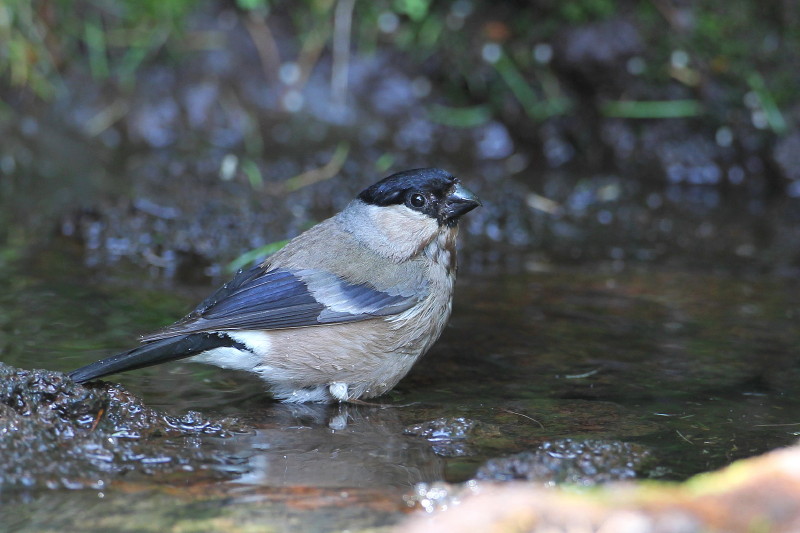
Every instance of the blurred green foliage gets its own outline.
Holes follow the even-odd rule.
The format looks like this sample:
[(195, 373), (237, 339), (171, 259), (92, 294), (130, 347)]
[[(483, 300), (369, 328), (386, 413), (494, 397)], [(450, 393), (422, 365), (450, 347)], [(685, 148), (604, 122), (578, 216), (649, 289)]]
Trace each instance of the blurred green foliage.
[(199, 3), (194, 0), (6, 0), (0, 6), (0, 77), (6, 77), (12, 86), (26, 87), (43, 100), (51, 97), (59, 84), (63, 71), (84, 64), (97, 80), (112, 76), (130, 82), (138, 69), (148, 58), (157, 54), (172, 37), (179, 36), (191, 11), (198, 8)]
[[(726, 89), (724, 106), (741, 106), (743, 93), (754, 91), (768, 110), (770, 125), (777, 133), (781, 126), (780, 109), (795, 103), (798, 69), (788, 67), (800, 61), (800, 10), (791, 2), (760, 3), (754, 0), (703, 0), (681, 5), (666, 1), (596, 0), (505, 2), (406, 0), (355, 0), (350, 36), (352, 48), (364, 54), (384, 47), (401, 51), (424, 70), (435, 73), (437, 84), (447, 90), (451, 108), (485, 106), (500, 111), (512, 100), (529, 119), (536, 121), (571, 113), (576, 108), (558, 73), (548, 61), (535, 60), (532, 51), (538, 43), (552, 43), (560, 30), (618, 16), (632, 20), (646, 42), (642, 79), (657, 87), (679, 82), (694, 91), (711, 79)], [(6, 0), (0, 6), (0, 86), (24, 87), (42, 99), (49, 99), (57, 91), (64, 73), (76, 68), (88, 71), (95, 80), (113, 79), (129, 85), (140, 68), (152, 61), (204, 46), (202, 32), (188, 31), (193, 12), (213, 13), (215, 9), (238, 9), (241, 16), (260, 21), (262, 29), (279, 22), (307, 64), (312, 65), (337, 37), (334, 30), (338, 0), (56, 0)], [(632, 116), (645, 116), (650, 109), (658, 116), (686, 116), (701, 112), (697, 105), (690, 110), (684, 105), (661, 104), (611, 108)], [(434, 111), (439, 122), (472, 123), (482, 117), (472, 114), (447, 116), (445, 107)], [(677, 49), (687, 54), (689, 61), (681, 74), (670, 67), (670, 57)], [(498, 47), (498, 58), (491, 62), (482, 55), (487, 44)], [(225, 46), (222, 41), (204, 45)]]
[(572, 23), (579, 23), (595, 19), (609, 17), (616, 13), (618, 8), (616, 0), (579, 0), (573, 1), (559, 2), (555, 5), (559, 18)]
[(418, 22), (423, 20), (428, 13), (430, 5), (430, 0), (394, 0), (393, 5), (395, 12), (406, 15), (412, 20)]

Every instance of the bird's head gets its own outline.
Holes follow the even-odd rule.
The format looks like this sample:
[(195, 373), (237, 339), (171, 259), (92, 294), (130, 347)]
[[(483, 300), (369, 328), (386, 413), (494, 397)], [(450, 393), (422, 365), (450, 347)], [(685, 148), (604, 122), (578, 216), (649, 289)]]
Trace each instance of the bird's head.
[(406, 215), (410, 218), (419, 218), (420, 215), (436, 221), (439, 226), (455, 227), (461, 216), (482, 204), (477, 197), (462, 185), (458, 179), (444, 170), (433, 168), (422, 168), (400, 172), (387, 177), (361, 192), (358, 198), (367, 204), (380, 207), (401, 206), (396, 210), (402, 213), (407, 210)]

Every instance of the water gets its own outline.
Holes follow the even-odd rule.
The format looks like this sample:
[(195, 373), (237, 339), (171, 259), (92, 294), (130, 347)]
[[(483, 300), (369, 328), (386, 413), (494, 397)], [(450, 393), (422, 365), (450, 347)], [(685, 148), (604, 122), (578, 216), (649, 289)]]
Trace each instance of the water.
[[(100, 490), (6, 491), (0, 518), (9, 530), (45, 528), (99, 530), (124, 526), (159, 531), (174, 525), (219, 528), (226, 524), (273, 524), (276, 531), (390, 526), (407, 512), (403, 497), (418, 482), (465, 482), (488, 459), (534, 449), (542, 443), (562, 438), (601, 439), (634, 443), (649, 449), (653, 459), (639, 475), (676, 481), (795, 441), (800, 425), (797, 354), (800, 334), (795, 325), (800, 308), (800, 290), (795, 280), (639, 266), (620, 269), (598, 265), (516, 273), (465, 273), (458, 281), (453, 319), (438, 344), (379, 405), (285, 405), (272, 402), (255, 377), (182, 362), (112, 377), (151, 406), (178, 415), (194, 409), (208, 416), (235, 416), (250, 429), (226, 439), (200, 437), (178, 443), (237, 459), (223, 480), (199, 468), (179, 476), (137, 475), (118, 478)], [(187, 287), (150, 277), (134, 269), (117, 271), (114, 278), (98, 277), (67, 242), (55, 241), (49, 249), (5, 268), (0, 319), (0, 344), (4, 362), (18, 367), (68, 370), (135, 342), (136, 335), (177, 319), (212, 287)], [(429, 423), (441, 419), (451, 420), (443, 428)]]

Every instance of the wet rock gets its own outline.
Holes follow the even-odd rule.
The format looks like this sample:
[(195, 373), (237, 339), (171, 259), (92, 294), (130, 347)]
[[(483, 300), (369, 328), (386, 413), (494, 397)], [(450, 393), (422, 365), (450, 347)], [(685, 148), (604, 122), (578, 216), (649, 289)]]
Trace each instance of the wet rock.
[(420, 436), (432, 441), (443, 440), (464, 439), (468, 437), (477, 424), (475, 421), (460, 417), (454, 418), (441, 418), (409, 426), (404, 429), (404, 434), (411, 435)]
[(486, 424), (463, 417), (446, 417), (407, 426), (402, 430), (405, 435), (412, 435), (425, 438), (430, 443), (434, 453), (441, 457), (462, 457), (477, 454), (476, 449), (484, 445), (487, 440), (491, 440), (500, 436), (500, 429), (492, 424)]
[(245, 427), (230, 419), (213, 421), (193, 411), (179, 417), (156, 411), (118, 385), (101, 382), (85, 386), (77, 384), (60, 373), (40, 370), (22, 370), (0, 363), (0, 488), (66, 488), (103, 487), (116, 476), (130, 472), (166, 474), (199, 470), (213, 470), (213, 474), (224, 478), (241, 465), (241, 460), (203, 446), (198, 437), (226, 437), (235, 432), (246, 431)]
[[(446, 510), (461, 504), (462, 487), (442, 482), (436, 482), (434, 483), (419, 483), (414, 486), (413, 492), (409, 495), (404, 496), (404, 500), (409, 507), (421, 509), (429, 513)], [(467, 486), (474, 486), (474, 482), (469, 482)]]
[(492, 121), (475, 129), (474, 134), (477, 153), (481, 159), (503, 159), (510, 156), (514, 151), (514, 143), (506, 127), (501, 123), (497, 121)]
[(431, 443), (434, 453), (443, 457), (458, 457), (472, 455), (474, 454), (469, 442), (474, 439), (497, 434), (497, 427), (480, 424), (476, 421), (460, 417), (440, 418), (409, 426), (403, 429), (403, 434), (424, 437)]
[(536, 451), (524, 452), (503, 458), (489, 460), (478, 470), (475, 477), (480, 480), (496, 480), (500, 481), (521, 480), (541, 482), (550, 484), (563, 483), (587, 486), (634, 478), (650, 456), (649, 451), (639, 445), (616, 441), (591, 440), (581, 441), (569, 439), (544, 442)]
[(657, 147), (657, 155), (667, 179), (671, 183), (685, 183), (693, 185), (716, 185), (724, 178), (724, 172), (716, 162), (715, 158), (718, 154), (718, 148), (709, 140), (701, 135), (693, 135), (687, 139), (673, 140), (665, 142)]
[(384, 78), (377, 80), (371, 98), (371, 102), (375, 110), (388, 115), (400, 115), (407, 112), (416, 102), (416, 98), (412, 80), (403, 74), (398, 72), (394, 72)]
[(625, 65), (627, 59), (641, 53), (644, 49), (642, 39), (635, 24), (624, 18), (616, 18), (567, 29), (559, 34), (553, 44), (554, 64), (568, 74), (579, 85), (584, 87), (601, 86), (611, 83), (618, 84), (624, 83), (616, 79), (619, 75), (627, 80)]
[[(461, 487), (454, 486), (418, 488), (408, 502), (429, 511), (412, 517), (396, 530), (408, 533), (435, 531), (442, 532), (524, 531), (528, 532), (577, 531), (663, 533), (752, 532), (755, 524), (764, 531), (785, 533), (800, 531), (800, 473), (796, 467), (800, 458), (800, 448), (794, 446), (751, 459), (740, 461), (723, 470), (699, 476), (683, 484), (673, 484), (638, 486), (631, 484), (614, 485), (582, 494), (542, 488), (531, 484), (502, 485), (471, 482)], [(437, 511), (447, 507), (446, 513)]]

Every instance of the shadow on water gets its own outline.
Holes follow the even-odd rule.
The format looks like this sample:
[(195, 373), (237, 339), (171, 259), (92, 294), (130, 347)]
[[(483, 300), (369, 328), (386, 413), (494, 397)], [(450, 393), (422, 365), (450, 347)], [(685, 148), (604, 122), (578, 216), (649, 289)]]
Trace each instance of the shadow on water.
[[(257, 523), (268, 515), (278, 529), (321, 524), (373, 527), (396, 523), (405, 511), (403, 497), (418, 482), (469, 480), (488, 459), (526, 452), (561, 438), (634, 442), (651, 456), (639, 476), (678, 480), (796, 440), (799, 333), (793, 325), (800, 307), (797, 282), (649, 269), (612, 270), (575, 268), (557, 271), (507, 275), (465, 275), (459, 280), (453, 320), (438, 344), (379, 405), (285, 405), (272, 402), (255, 378), (190, 363), (178, 363), (113, 377), (153, 408), (179, 415), (193, 409), (212, 417), (234, 416), (246, 429), (224, 438), (199, 436), (173, 443), (229, 458), (177, 476), (159, 476), (140, 468), (85, 491), (4, 490), (2, 498), (16, 502), (14, 523), (24, 528), (46, 523), (73, 526), (78, 520), (97, 530), (142, 521), (144, 528), (187, 522), (204, 525)], [(12, 366), (66, 370), (127, 344), (145, 327), (167, 323), (191, 305), (196, 295), (171, 296), (158, 288), (130, 290), (125, 280), (85, 284), (91, 274), (58, 244), (24, 271), (7, 268), (2, 299), (2, 359)], [(208, 467), (226, 472), (225, 476), (208, 475)], [(162, 437), (141, 444), (160, 446)], [(87, 523), (85, 509), (97, 510)], [(46, 268), (56, 261), (63, 269)]]

